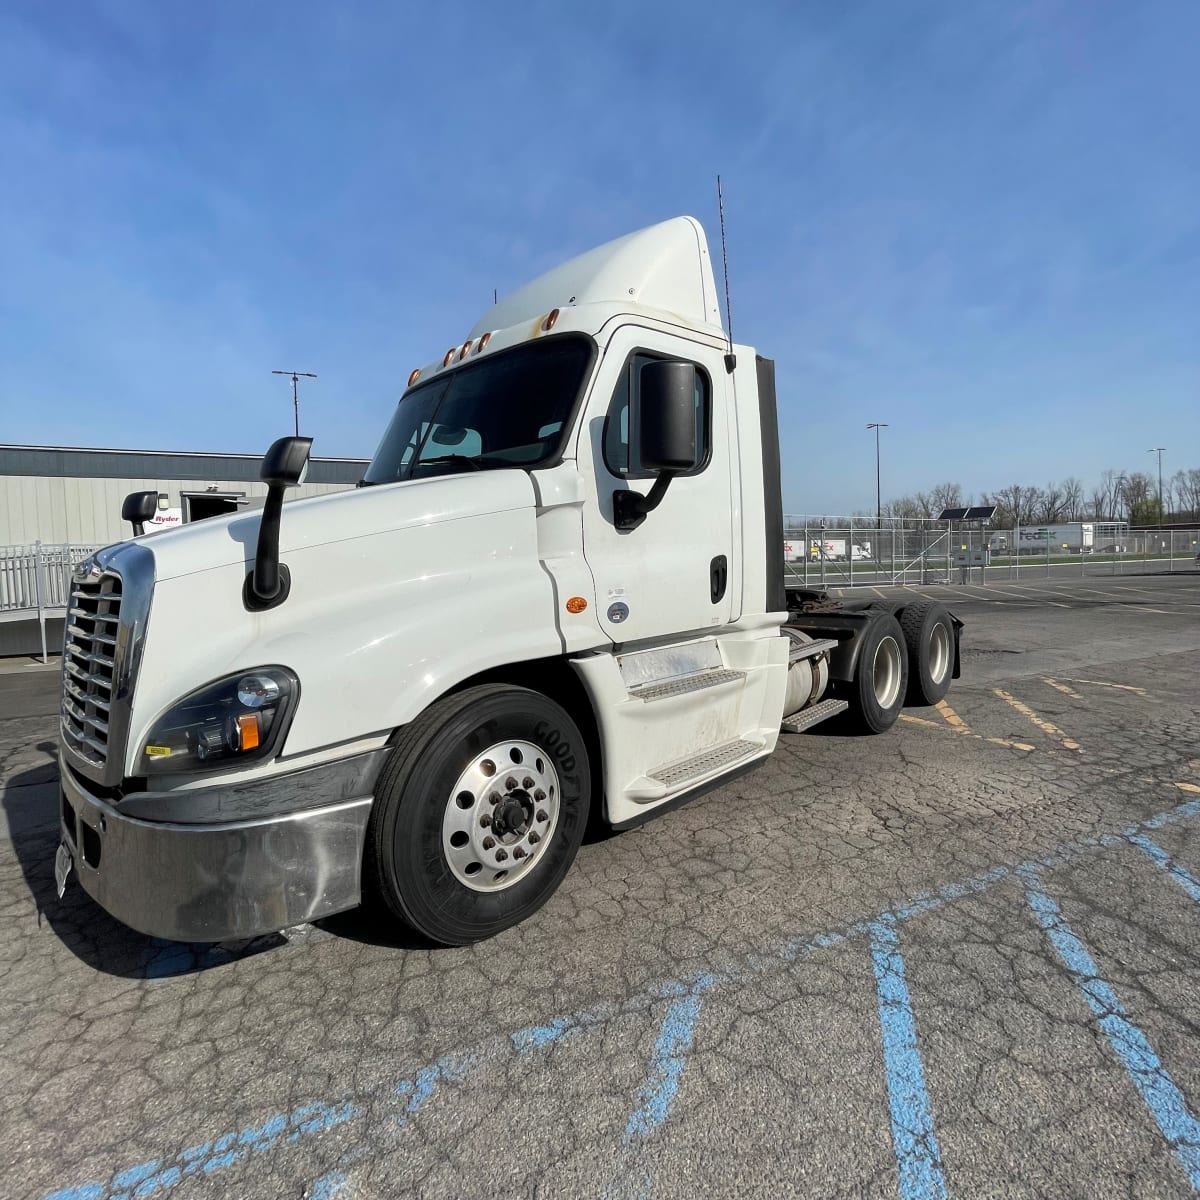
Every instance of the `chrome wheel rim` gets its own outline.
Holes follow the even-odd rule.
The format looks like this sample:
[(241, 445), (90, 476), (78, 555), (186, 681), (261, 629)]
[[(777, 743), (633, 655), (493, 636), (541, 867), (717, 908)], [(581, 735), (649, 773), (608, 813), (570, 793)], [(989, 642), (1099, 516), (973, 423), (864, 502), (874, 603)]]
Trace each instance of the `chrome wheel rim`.
[(893, 706), (899, 693), (902, 670), (901, 664), (900, 649), (895, 638), (889, 635), (882, 639), (876, 649), (873, 662), (873, 684), (876, 701), (882, 709), (887, 710)]
[(512, 886), (530, 873), (549, 847), (558, 821), (561, 799), (560, 784), (550, 756), (543, 748), (524, 740), (512, 739), (493, 744), (475, 757), (459, 777), (447, 800), (443, 818), (442, 843), (446, 861), (457, 880), (472, 891), (499, 892)]
[(940, 684), (946, 677), (949, 671), (951, 654), (950, 647), (950, 634), (944, 622), (940, 621), (933, 628), (930, 641), (929, 656), (929, 673), (933, 683)]

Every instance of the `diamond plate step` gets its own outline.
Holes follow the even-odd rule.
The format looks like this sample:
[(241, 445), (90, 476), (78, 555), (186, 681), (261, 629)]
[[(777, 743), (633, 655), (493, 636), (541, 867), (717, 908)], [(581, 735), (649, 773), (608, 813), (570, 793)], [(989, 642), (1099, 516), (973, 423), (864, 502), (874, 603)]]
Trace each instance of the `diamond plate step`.
[(799, 733), (819, 723), (844, 711), (849, 707), (847, 701), (830, 698), (822, 701), (813, 707), (805, 709), (781, 721), (781, 730), (792, 733)]
[(789, 652), (789, 663), (812, 657), (837, 648), (838, 642), (834, 639), (818, 639), (807, 644), (794, 643)]
[(722, 668), (711, 668), (665, 681), (638, 685), (629, 689), (629, 695), (633, 698), (649, 702), (661, 700), (745, 679), (746, 675), (744, 671)]
[(688, 758), (659, 766), (648, 773), (650, 779), (672, 789), (692, 779), (707, 775), (713, 771), (747, 757), (763, 748), (761, 743), (745, 739), (737, 739), (719, 745)]

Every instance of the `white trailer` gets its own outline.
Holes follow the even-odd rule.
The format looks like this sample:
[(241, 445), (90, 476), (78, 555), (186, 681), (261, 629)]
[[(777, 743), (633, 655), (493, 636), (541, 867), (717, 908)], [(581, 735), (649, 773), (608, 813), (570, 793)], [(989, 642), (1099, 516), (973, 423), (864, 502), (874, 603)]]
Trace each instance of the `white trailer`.
[[(958, 672), (958, 622), (937, 603), (836, 602), (821, 594), (785, 590), (778, 549), (783, 539), (773, 364), (723, 332), (704, 232), (692, 218), (679, 218), (622, 238), (560, 266), (499, 303), (434, 361), (414, 371), (358, 491), (281, 503), (306, 470), (309, 439), (281, 438), (264, 457), (265, 509), (202, 521), (104, 549), (76, 573), (64, 657), (61, 727), (62, 837), (55, 864), (60, 895), (73, 869), (89, 894), (123, 922), (152, 935), (196, 941), (252, 936), (356, 906), (363, 897), (440, 944), (471, 943), (528, 917), (550, 897), (569, 869), (590, 818), (626, 829), (764, 761), (781, 735), (835, 716), (863, 731), (888, 730), (905, 702), (936, 703)], [(135, 493), (126, 516), (146, 520)]]

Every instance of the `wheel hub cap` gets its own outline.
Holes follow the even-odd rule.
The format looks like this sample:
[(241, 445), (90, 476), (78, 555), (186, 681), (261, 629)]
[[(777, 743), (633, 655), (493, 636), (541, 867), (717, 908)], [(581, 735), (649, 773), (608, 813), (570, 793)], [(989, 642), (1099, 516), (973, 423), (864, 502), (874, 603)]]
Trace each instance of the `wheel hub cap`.
[(561, 800), (560, 783), (551, 758), (544, 748), (525, 740), (508, 740), (493, 744), (472, 758), (460, 775), (445, 804), (442, 832), (442, 846), (449, 869), (458, 881), (474, 891), (494, 892), (511, 887), (535, 867), (552, 841), (559, 817)]

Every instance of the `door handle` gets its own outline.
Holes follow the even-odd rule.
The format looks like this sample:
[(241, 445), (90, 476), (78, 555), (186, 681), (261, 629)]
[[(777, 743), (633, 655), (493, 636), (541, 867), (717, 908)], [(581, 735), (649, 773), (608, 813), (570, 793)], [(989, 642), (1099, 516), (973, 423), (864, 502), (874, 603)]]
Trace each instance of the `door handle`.
[(716, 604), (722, 600), (726, 592), (728, 572), (727, 556), (720, 555), (713, 558), (710, 565), (710, 595), (712, 603)]

